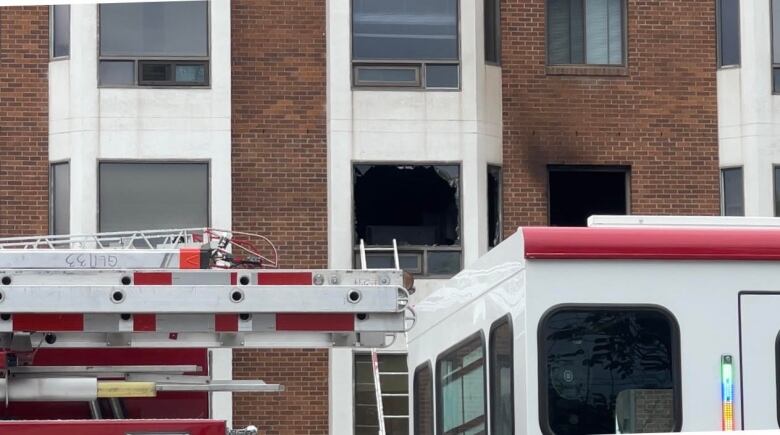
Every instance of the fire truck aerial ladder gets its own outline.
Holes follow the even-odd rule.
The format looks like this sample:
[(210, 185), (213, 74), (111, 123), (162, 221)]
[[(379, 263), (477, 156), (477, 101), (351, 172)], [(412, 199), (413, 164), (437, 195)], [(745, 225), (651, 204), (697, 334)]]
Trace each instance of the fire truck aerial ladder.
[[(415, 316), (408, 303), (413, 281), (409, 275), (395, 269), (361, 270), (279, 270), (277, 250), (264, 236), (212, 229), (179, 229), (63, 236), (19, 237), (0, 239), (0, 367), (0, 401), (86, 401), (92, 403), (101, 398), (112, 400), (125, 397), (150, 397), (161, 391), (281, 391), (283, 386), (256, 381), (215, 381), (208, 377), (190, 375), (203, 367), (126, 365), (104, 366), (38, 366), (35, 356), (39, 349), (60, 348), (98, 349), (117, 348), (236, 348), (364, 346), (374, 348), (390, 345), (396, 334), (405, 332), (414, 324)], [(115, 416), (122, 416), (117, 406)]]

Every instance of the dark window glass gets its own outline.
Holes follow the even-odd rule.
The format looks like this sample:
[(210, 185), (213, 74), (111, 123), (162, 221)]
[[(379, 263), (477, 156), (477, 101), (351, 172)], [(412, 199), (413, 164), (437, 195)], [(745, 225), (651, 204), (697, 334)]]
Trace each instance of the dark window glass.
[(718, 10), (719, 66), (740, 65), (740, 15), (739, 10), (740, 4), (739, 0), (717, 0)]
[(358, 164), (354, 166), (354, 196), (355, 242), (358, 247), (361, 240), (369, 247), (391, 247), (394, 239), (402, 253), (410, 255), (415, 254), (424, 256), (421, 274), (450, 276), (461, 269), (460, 230), (460, 168), (456, 165), (406, 166)]
[(395, 1), (377, 0), (353, 0), (352, 20), (353, 60), (413, 60), (458, 59), (458, 40), (457, 36), (458, 26), (458, 0), (399, 0)]
[(484, 342), (482, 335), (472, 337), (440, 357), (437, 361), (437, 399), (436, 403), (437, 413), (437, 434), (487, 434), (485, 375)]
[(140, 77), (139, 81), (160, 82), (169, 81), (173, 80), (173, 71), (170, 64), (156, 63), (142, 63)]
[(489, 343), (490, 360), (491, 428), (491, 435), (514, 435), (513, 371), (513, 334), (509, 319), (505, 318), (498, 321), (491, 331)]
[(670, 432), (679, 428), (680, 417), (675, 410), (679, 409), (679, 390), (675, 390), (679, 380), (677, 332), (674, 321), (661, 311), (648, 309), (566, 308), (554, 311), (542, 320), (539, 331), (541, 364), (540, 383), (542, 414), (542, 426), (557, 435)]
[[(409, 435), (409, 421), (408, 373), (405, 354), (378, 354), (378, 369), (386, 433), (390, 435)], [(371, 359), (371, 355), (366, 353), (354, 353), (355, 417), (355, 434), (375, 435), (378, 430), (378, 411), (376, 403), (376, 392)]]
[(743, 176), (743, 172), (742, 168), (721, 169), (722, 176), (723, 208), (723, 216), (744, 216), (744, 199)]
[(53, 15), (52, 20), (52, 56), (56, 58), (69, 56), (70, 40), (70, 5), (54, 5), (51, 10)]
[(59, 235), (70, 233), (70, 178), (69, 163), (57, 163), (50, 166), (50, 230), (52, 234)]
[(111, 61), (101, 60), (99, 67), (99, 80), (101, 85), (114, 86), (130, 86), (134, 84), (134, 61)]
[(152, 229), (191, 228), (200, 228), (207, 227), (209, 223), (209, 178), (208, 163), (106, 163), (99, 164), (99, 231), (122, 231)]
[(427, 258), (427, 271), (429, 275), (453, 275), (461, 270), (461, 255), (460, 251), (429, 251)]
[(565, 64), (623, 65), (624, 48), (624, 0), (547, 0), (547, 22), (548, 62), (553, 65)]
[(413, 398), (414, 404), (414, 435), (434, 435), (433, 414), (433, 377), (430, 364), (426, 363), (415, 369), (413, 384), (414, 394)]
[(485, 49), (485, 61), (489, 63), (500, 64), (501, 39), (500, 26), (500, 0), (485, 0), (484, 5), (484, 27)]
[(487, 182), (488, 204), (488, 246), (493, 247), (500, 243), (502, 231), (501, 200), (501, 185), (502, 181), (501, 168), (497, 166), (488, 166), (488, 178)]
[(775, 212), (775, 216), (780, 216), (780, 167), (774, 167), (774, 190)]
[(100, 4), (100, 55), (107, 56), (208, 56), (208, 36), (207, 1), (186, 1), (182, 2), (159, 2)]
[(780, 93), (780, 0), (772, 0), (771, 6), (772, 30), (772, 51), (773, 73), (773, 93)]
[(450, 65), (428, 64), (426, 67), (426, 88), (446, 88), (453, 89), (459, 86), (459, 65)]
[(549, 177), (549, 201), (550, 225), (557, 226), (586, 226), (588, 218), (593, 215), (624, 215), (628, 212), (627, 189), (627, 169), (603, 167), (591, 167), (585, 168), (556, 166), (550, 168)]

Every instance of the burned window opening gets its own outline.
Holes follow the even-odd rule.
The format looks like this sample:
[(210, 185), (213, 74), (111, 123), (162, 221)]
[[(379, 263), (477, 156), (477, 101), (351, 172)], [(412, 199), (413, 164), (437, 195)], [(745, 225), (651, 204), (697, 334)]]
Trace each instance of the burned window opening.
[(551, 167), (549, 171), (549, 220), (551, 226), (586, 226), (588, 218), (593, 215), (624, 215), (628, 213), (628, 168), (579, 168)]
[[(371, 247), (391, 247), (394, 238), (399, 248), (399, 258), (403, 269), (419, 275), (447, 277), (457, 273), (462, 266), (460, 223), (460, 168), (456, 165), (378, 165), (360, 164), (354, 166), (354, 224), (356, 251), (356, 265), (360, 266), (358, 248), (360, 241)], [(367, 258), (367, 267), (395, 267), (391, 252), (383, 253), (372, 252)]]
[(355, 227), (358, 240), (363, 239), (367, 245), (391, 245), (394, 237), (399, 245), (426, 246), (451, 246), (459, 244), (459, 168), (455, 166), (410, 166), (356, 165), (354, 190), (355, 198)]

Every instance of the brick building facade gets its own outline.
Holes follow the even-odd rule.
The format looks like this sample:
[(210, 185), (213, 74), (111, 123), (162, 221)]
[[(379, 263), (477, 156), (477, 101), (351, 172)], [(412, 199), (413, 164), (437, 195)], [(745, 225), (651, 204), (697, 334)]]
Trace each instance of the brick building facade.
[(47, 73), (49, 56), (48, 9), (44, 7), (1, 7), (0, 12), (0, 152), (3, 156), (0, 166), (0, 235), (14, 235), (48, 232), (48, 88)]
[(546, 225), (548, 221), (548, 165), (612, 165), (630, 168), (630, 212), (636, 214), (717, 215), (719, 211), (717, 105), (715, 74), (715, 5), (709, 1), (663, 2), (630, 1), (627, 10), (627, 67), (594, 68), (590, 67), (547, 67), (545, 45), (545, 0), (504, 2), (502, 19), (503, 27), (504, 213), (505, 234), (522, 225)]
[[(510, 235), (518, 225), (548, 225), (549, 167), (619, 167), (628, 171), (628, 211), (634, 214), (718, 214), (719, 203), (714, 3), (705, 1), (629, 1), (626, 11), (626, 66), (547, 66), (545, 0), (506, 0), (501, 2), (501, 67), (484, 65), (479, 38), (464, 34), (460, 49), (465, 50), (467, 40), (479, 58), (459, 56), (461, 70), (488, 71), (478, 79), (489, 83), (493, 73), (502, 82), (494, 109), (499, 114), (495, 132), (476, 132), (494, 138), (500, 153), (481, 163), (503, 164), (502, 208), (504, 235)], [(351, 216), (352, 202), (329, 201), (329, 181), (337, 174), (329, 173), (329, 151), (345, 148), (346, 140), (332, 132), (349, 136), (355, 143), (343, 168), (351, 172), (353, 162), (445, 162), (467, 166), (470, 153), (430, 154), (411, 157), (403, 153), (404, 140), (455, 141), (468, 150), (463, 139), (474, 133), (432, 123), (412, 139), (404, 136), (417, 119), (398, 116), (392, 104), (414, 105), (427, 92), (413, 92), (402, 98), (385, 91), (370, 95), (351, 90), (351, 79), (344, 86), (349, 94), (329, 95), (329, 65), (341, 65), (343, 71), (352, 71), (351, 59), (334, 58), (327, 38), (341, 31), (326, 21), (350, 18), (327, 13), (325, 2), (232, 0), (225, 16), (212, 12), (210, 24), (225, 26), (211, 36), (229, 34), (228, 83), (216, 83), (219, 64), (215, 51), (210, 53), (214, 92), (229, 88), (229, 169), (218, 171), (214, 163), (225, 156), (198, 155), (213, 163), (211, 178), (223, 180), (211, 185), (211, 225), (267, 235), (279, 248), (282, 268), (321, 268), (352, 263), (352, 227), (335, 229), (350, 239), (339, 259), (329, 258), (329, 229), (335, 225), (328, 210), (339, 207)], [(49, 8), (0, 7), (0, 151), (0, 235), (38, 234), (48, 231), (49, 162), (63, 159), (49, 148), (60, 132), (49, 132), (50, 109), (49, 56)], [(329, 355), (327, 350), (234, 350), (231, 375), (236, 379), (261, 379), (286, 386), (285, 393), (235, 394), (231, 413), (235, 427), (252, 423), (272, 434), (323, 434), (329, 432), (329, 389), (335, 380), (328, 371)], [(364, 129), (373, 134), (389, 133), (375, 125), (398, 123), (399, 147), (371, 154), (360, 148), (360, 131), (329, 126), (329, 100), (341, 105), (386, 103), (385, 113), (365, 115), (353, 107), (349, 125), (369, 120)], [(95, 145), (110, 151), (91, 157), (84, 167), (93, 168), (100, 159), (189, 159), (187, 142), (180, 154), (129, 153), (118, 157), (110, 152), (111, 139)], [(481, 2), (462, 1), (461, 20), (472, 19), (481, 33)], [(484, 197), (464, 188), (462, 214), (481, 209)], [(118, 98), (116, 89), (101, 90), (101, 107), (113, 102), (142, 101), (148, 94)], [(80, 222), (72, 217), (72, 232), (96, 230), (93, 207)], [(484, 88), (470, 89), (465, 72), (454, 98), (465, 92), (483, 98)], [(487, 249), (487, 237), (472, 237), (485, 245), (475, 249), (467, 233), (468, 259)], [(74, 19), (95, 20), (94, 6), (82, 5)], [(459, 119), (462, 125), (493, 122), (480, 119)], [(449, 115), (433, 114), (433, 122), (446, 122)], [(80, 52), (75, 46), (69, 63), (77, 63)], [(73, 107), (64, 119), (83, 112)], [(96, 191), (96, 186), (85, 183), (84, 191)], [(228, 202), (230, 211), (213, 209)], [(69, 145), (74, 148), (81, 138), (74, 136)], [(348, 51), (349, 41), (345, 39), (340, 50)], [(185, 95), (180, 106), (193, 104)], [(222, 126), (207, 133), (225, 133)], [(464, 170), (461, 177), (477, 177)], [(185, 122), (201, 123), (200, 117)], [(439, 133), (443, 139), (429, 139)]]

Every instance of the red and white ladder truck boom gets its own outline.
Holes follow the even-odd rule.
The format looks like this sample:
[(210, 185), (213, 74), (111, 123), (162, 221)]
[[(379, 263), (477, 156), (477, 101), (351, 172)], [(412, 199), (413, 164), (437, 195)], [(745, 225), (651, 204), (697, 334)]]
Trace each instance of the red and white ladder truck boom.
[[(148, 349), (236, 348), (361, 346), (384, 347), (414, 322), (414, 314), (408, 305), (412, 279), (399, 270), (279, 270), (276, 248), (263, 236), (211, 229), (183, 229), (70, 236), (21, 237), (0, 239), (0, 372), (0, 399), (7, 407), (15, 402), (88, 402), (92, 418), (101, 418), (100, 400), (110, 402), (111, 415), (119, 420), (60, 422), (0, 421), (0, 433), (13, 426), (14, 433), (49, 433), (53, 424), (78, 425), (67, 432), (106, 434), (176, 429), (174, 423), (123, 420), (122, 398), (152, 397), (161, 392), (249, 392), (282, 391), (284, 386), (255, 381), (215, 381), (199, 365), (121, 364), (105, 365), (95, 362), (76, 365), (37, 365), (36, 353), (81, 349), (82, 354), (128, 348), (127, 355)], [(180, 433), (211, 435), (224, 430), (224, 422), (175, 420), (195, 426)]]

